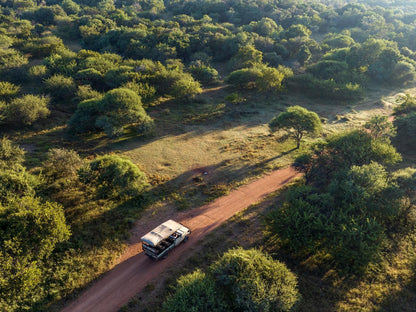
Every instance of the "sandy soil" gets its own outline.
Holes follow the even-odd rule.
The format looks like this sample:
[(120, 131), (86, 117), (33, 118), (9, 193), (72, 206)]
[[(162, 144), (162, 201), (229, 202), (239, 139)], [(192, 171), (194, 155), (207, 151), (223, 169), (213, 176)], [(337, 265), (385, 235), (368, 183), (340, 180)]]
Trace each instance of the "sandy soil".
[(78, 312), (96, 311), (105, 312), (116, 311), (128, 302), (130, 298), (144, 290), (145, 286), (155, 279), (167, 268), (180, 262), (181, 256), (198, 244), (204, 236), (216, 228), (236, 213), (263, 199), (269, 194), (279, 189), (299, 174), (293, 168), (287, 168), (274, 171), (270, 174), (258, 180), (236, 190), (204, 206), (188, 211), (179, 213), (173, 218), (191, 229), (192, 233), (188, 242), (184, 243), (173, 249), (165, 260), (155, 262), (145, 256), (141, 249), (140, 242), (140, 237), (165, 220), (156, 220), (160, 223), (149, 224), (145, 228), (139, 224), (132, 230), (133, 236), (128, 250), (118, 260), (114, 268), (105, 274), (75, 300), (62, 310), (66, 312)]

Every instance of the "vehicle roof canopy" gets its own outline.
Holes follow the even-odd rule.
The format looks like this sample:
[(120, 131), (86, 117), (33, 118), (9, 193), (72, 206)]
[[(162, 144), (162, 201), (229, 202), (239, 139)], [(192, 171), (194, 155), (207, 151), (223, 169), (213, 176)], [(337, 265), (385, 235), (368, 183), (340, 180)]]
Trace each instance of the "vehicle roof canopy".
[(179, 223), (175, 221), (171, 220), (168, 220), (157, 227), (142, 237), (141, 240), (154, 247), (158, 245), (161, 241), (167, 238), (172, 234), (174, 233), (183, 226)]

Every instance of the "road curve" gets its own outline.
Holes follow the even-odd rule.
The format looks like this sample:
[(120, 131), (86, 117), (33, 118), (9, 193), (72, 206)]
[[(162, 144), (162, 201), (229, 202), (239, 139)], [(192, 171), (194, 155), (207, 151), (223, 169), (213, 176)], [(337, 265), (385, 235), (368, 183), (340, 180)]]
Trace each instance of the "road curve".
[(192, 233), (188, 242), (179, 246), (171, 251), (167, 259), (156, 263), (144, 255), (137, 241), (136, 254), (130, 256), (106, 273), (90, 287), (83, 292), (79, 297), (64, 308), (62, 312), (86, 312), (90, 311), (109, 312), (115, 312), (124, 305), (135, 295), (143, 290), (147, 284), (158, 277), (164, 270), (178, 261), (183, 253), (195, 246), (202, 238), (236, 213), (263, 199), (269, 194), (279, 189), (299, 174), (292, 167), (276, 170), (260, 179), (231, 192), (227, 195), (219, 198), (208, 204), (184, 213), (178, 213), (177, 220), (191, 229)]

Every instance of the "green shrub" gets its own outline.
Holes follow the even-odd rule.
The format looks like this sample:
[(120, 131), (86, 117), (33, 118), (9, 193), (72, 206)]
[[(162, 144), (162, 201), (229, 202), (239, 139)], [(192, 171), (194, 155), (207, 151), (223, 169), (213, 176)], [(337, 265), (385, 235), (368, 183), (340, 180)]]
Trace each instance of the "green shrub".
[(227, 77), (226, 81), (231, 84), (239, 88), (246, 89), (250, 89), (255, 87), (256, 86), (256, 82), (262, 75), (261, 71), (259, 68), (255, 67), (253, 68), (245, 68), (234, 71)]
[(205, 65), (201, 62), (199, 61), (195, 61), (197, 62), (193, 62), (189, 68), (189, 72), (191, 73), (194, 78), (202, 83), (207, 84), (217, 83), (218, 81), (218, 72), (213, 68), (209, 66)]
[(33, 79), (44, 78), (46, 75), (48, 70), (46, 66), (44, 65), (36, 65), (29, 68), (28, 73), (29, 77)]
[(293, 311), (300, 299), (300, 295), (297, 289), (297, 283), (295, 275), (287, 269), (284, 264), (274, 260), (269, 256), (255, 249), (247, 250), (237, 248), (230, 250), (222, 255), (220, 259), (213, 263), (206, 274), (198, 270), (179, 278), (173, 294), (164, 302), (163, 309), (168, 312), (181, 311), (254, 311), (274, 312), (287, 311)]
[(3, 169), (0, 173), (0, 203), (5, 203), (10, 201), (15, 198), (20, 198), (24, 196), (35, 196), (35, 188), (39, 183), (38, 178), (30, 174), (22, 168), (15, 170)]
[(69, 101), (74, 97), (76, 93), (77, 87), (74, 81), (71, 77), (66, 77), (60, 74), (56, 74), (49, 78), (44, 81), (44, 85), (45, 91), (53, 97), (55, 101), (65, 101), (63, 100)]
[(296, 277), (284, 264), (274, 260), (270, 257), (255, 249), (245, 250), (241, 248), (228, 250), (218, 261), (210, 266), (210, 271), (213, 276), (218, 289), (218, 293), (223, 293), (230, 311), (291, 311), (300, 298), (300, 295), (297, 289), (297, 284)]
[(350, 167), (352, 169), (337, 172), (328, 187), (328, 191), (322, 191), (310, 186), (303, 186), (292, 188), (286, 196), (285, 203), (272, 212), (269, 219), (269, 226), (272, 232), (278, 234), (281, 240), (291, 249), (302, 254), (308, 255), (317, 253), (330, 255), (338, 271), (356, 273), (366, 268), (369, 263), (379, 260), (379, 255), (386, 232), (397, 218), (401, 216), (403, 192), (399, 188), (390, 178), (384, 168), (375, 162), (368, 165)]
[(404, 115), (412, 112), (416, 112), (416, 97), (413, 96), (409, 94), (406, 94), (406, 95), (398, 97), (397, 101), (399, 104), (398, 106), (394, 107), (394, 114), (397, 115)]
[(147, 186), (146, 175), (136, 167), (129, 159), (114, 155), (107, 155), (105, 156), (99, 157), (92, 161), (85, 167), (80, 169), (78, 174), (80, 179), (83, 183), (89, 184), (97, 188), (98, 196), (105, 198), (114, 198), (136, 196), (140, 194)]
[(136, 94), (140, 96), (144, 103), (148, 103), (152, 101), (154, 99), (156, 95), (156, 91), (155, 87), (150, 85), (147, 83), (128, 82), (124, 84), (123, 83), (122, 88), (126, 88), (131, 90), (135, 92)]
[(21, 166), (24, 161), (24, 155), (25, 153), (23, 149), (13, 143), (12, 141), (5, 137), (3, 137), (0, 141), (0, 168), (13, 168), (16, 166)]
[(298, 157), (295, 161), (295, 166), (299, 170), (305, 172), (305, 176), (308, 182), (313, 183), (317, 186), (326, 186), (337, 171), (349, 168), (354, 165), (367, 165), (374, 161), (378, 162), (384, 165), (389, 165), (394, 164), (401, 160), (401, 156), (389, 142), (383, 139), (377, 139), (371, 136), (371, 134), (363, 130), (352, 130), (354, 131), (343, 132), (331, 136), (324, 142), (318, 143), (314, 148), (311, 154)]
[(180, 312), (184, 311), (195, 312), (209, 312), (213, 311), (220, 312), (225, 312), (227, 311), (225, 303), (220, 293), (217, 292), (215, 281), (204, 273), (197, 269), (197, 270), (192, 273), (182, 276), (178, 279), (176, 288), (174, 294), (166, 299), (163, 305), (163, 310), (169, 312)]
[(0, 205), (0, 261), (2, 265), (0, 272), (0, 291), (2, 295), (0, 302), (0, 310), (7, 311), (17, 311), (32, 310), (33, 306), (47, 295), (43, 287), (48, 272), (44, 270), (44, 264), (58, 243), (65, 241), (69, 238), (70, 232), (65, 220), (63, 209), (59, 204), (48, 202), (42, 202), (36, 198), (26, 196), (21, 198), (17, 198), (6, 205)]
[(101, 98), (102, 96), (103, 95), (99, 92), (93, 89), (92, 88), (90, 85), (79, 85), (81, 86), (78, 86), (76, 101), (77, 100), (80, 102), (96, 98)]
[(153, 121), (146, 113), (142, 106), (141, 99), (136, 93), (131, 90), (124, 88), (118, 88), (107, 92), (101, 99), (92, 99), (81, 102), (76, 111), (69, 121), (69, 125), (72, 130), (77, 133), (82, 133), (99, 129), (104, 131), (109, 136), (115, 136), (123, 134), (123, 130), (125, 126), (134, 125), (139, 132), (144, 132), (149, 131), (153, 126)]
[(75, 76), (75, 78), (79, 83), (83, 84), (87, 84), (93, 86), (93, 87), (101, 90), (105, 87), (104, 78), (102, 74), (97, 70), (93, 68), (87, 68), (89, 69), (84, 69), (77, 72)]
[(76, 152), (72, 150), (54, 148), (49, 151), (47, 155), (47, 160), (43, 164), (43, 171), (46, 175), (55, 179), (74, 176), (76, 175), (78, 169), (82, 166), (84, 162)]
[(339, 83), (332, 79), (322, 80), (315, 77), (310, 74), (301, 74), (293, 77), (292, 82), (292, 87), (294, 90), (303, 92), (312, 97), (323, 98), (338, 100), (349, 100), (358, 99), (363, 96), (363, 89), (359, 84), (350, 82), (348, 83)]
[(50, 113), (48, 107), (49, 99), (45, 97), (32, 95), (29, 94), (22, 97), (14, 99), (7, 105), (6, 105), (4, 113), (5, 119), (8, 123), (13, 123), (26, 125), (30, 125), (37, 120), (46, 118)]
[(100, 99), (93, 98), (93, 99), (86, 100), (79, 103), (75, 112), (71, 117), (68, 123), (70, 130), (76, 133), (83, 133), (96, 130), (96, 120), (99, 115)]
[(19, 92), (20, 91), (20, 87), (9, 82), (5, 81), (0, 81), (0, 99), (6, 101), (7, 101), (16, 96)]

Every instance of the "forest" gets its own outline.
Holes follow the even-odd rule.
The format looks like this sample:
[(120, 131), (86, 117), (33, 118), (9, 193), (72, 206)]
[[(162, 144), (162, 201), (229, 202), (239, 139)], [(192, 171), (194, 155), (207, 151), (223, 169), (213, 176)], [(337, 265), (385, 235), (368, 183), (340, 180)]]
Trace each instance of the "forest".
[[(59, 311), (111, 267), (125, 250), (134, 225), (201, 206), (275, 169), (292, 166), (303, 175), (266, 200), (244, 211), (216, 231), (182, 266), (172, 271), (163, 286), (148, 284), (145, 296), (134, 298), (122, 311), (415, 311), (416, 297), (416, 2), (401, 0), (0, 0), (0, 311)], [(247, 240), (248, 232), (257, 233)]]

